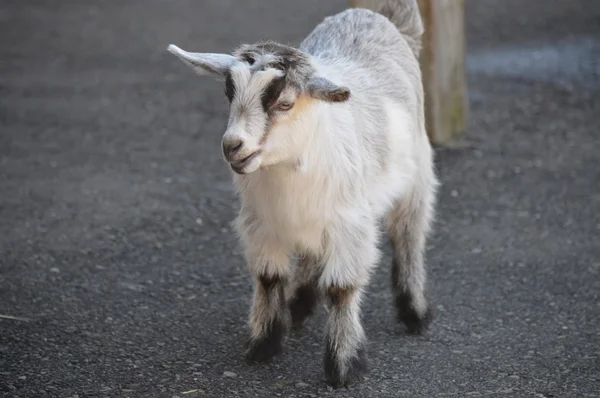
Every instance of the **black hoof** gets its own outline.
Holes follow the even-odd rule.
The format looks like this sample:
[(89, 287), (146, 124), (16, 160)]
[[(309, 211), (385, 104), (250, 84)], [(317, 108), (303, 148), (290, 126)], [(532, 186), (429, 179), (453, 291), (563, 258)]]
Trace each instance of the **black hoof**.
[(335, 388), (349, 387), (361, 381), (368, 371), (368, 361), (365, 348), (363, 347), (359, 348), (355, 356), (349, 360), (346, 366), (340, 366), (339, 360), (332, 349), (332, 345), (328, 344), (327, 345), (324, 364), (326, 380), (328, 384)]
[(281, 321), (277, 321), (272, 324), (267, 333), (264, 337), (257, 339), (251, 339), (247, 342), (245, 357), (247, 363), (260, 363), (267, 362), (279, 354), (283, 351), (283, 337), (285, 330), (283, 323)]
[(395, 303), (398, 321), (402, 322), (406, 325), (408, 333), (412, 334), (421, 335), (427, 331), (434, 318), (434, 312), (429, 304), (424, 314), (420, 315), (413, 309), (412, 297), (408, 294), (403, 293), (396, 296)]
[(318, 298), (317, 293), (315, 288), (311, 286), (301, 286), (296, 291), (289, 303), (289, 307), (291, 316), (292, 327), (296, 329), (300, 328), (305, 320), (307, 318), (312, 315), (317, 304)]

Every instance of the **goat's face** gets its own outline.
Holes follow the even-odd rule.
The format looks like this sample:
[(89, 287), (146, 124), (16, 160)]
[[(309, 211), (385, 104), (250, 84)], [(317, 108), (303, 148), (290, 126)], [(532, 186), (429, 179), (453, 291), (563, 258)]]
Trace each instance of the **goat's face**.
[(201, 75), (208, 74), (225, 81), (225, 93), (230, 105), (228, 125), (222, 139), (222, 148), (224, 157), (234, 171), (239, 174), (252, 173), (261, 167), (296, 160), (300, 155), (303, 139), (302, 128), (294, 129), (301, 124), (303, 119), (310, 116), (310, 108), (314, 101), (340, 102), (348, 100), (350, 93), (349, 89), (341, 87), (318, 75), (308, 55), (295, 48), (270, 42), (251, 45), (244, 45), (232, 54), (188, 53), (171, 44), (168, 49)]

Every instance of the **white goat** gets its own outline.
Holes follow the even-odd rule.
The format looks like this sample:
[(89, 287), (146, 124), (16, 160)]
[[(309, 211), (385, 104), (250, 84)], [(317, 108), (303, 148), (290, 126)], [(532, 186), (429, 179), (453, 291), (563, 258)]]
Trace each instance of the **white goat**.
[[(296, 48), (272, 42), (243, 45), (231, 54), (189, 53), (171, 44), (168, 49), (201, 74), (209, 74), (225, 81), (225, 92), (230, 104), (229, 121), (222, 140), (223, 153), (232, 170), (242, 204), (236, 225), (245, 247), (249, 270), (256, 280), (249, 322), (251, 333), (246, 352), (248, 361), (266, 361), (281, 351), (284, 334), (290, 321), (297, 327), (313, 311), (323, 292), (330, 308), (326, 332), (325, 375), (332, 386), (347, 386), (357, 382), (367, 369), (366, 339), (360, 319), (360, 300), (371, 273), (379, 258), (379, 221), (384, 218), (393, 243), (392, 284), (398, 317), (413, 332), (424, 332), (432, 317), (425, 291), (424, 247), (434, 212), (438, 182), (433, 165), (433, 155), (424, 124), (423, 90), (418, 59), (423, 27), (416, 0), (389, 0), (378, 13), (355, 7), (327, 18)], [(293, 274), (290, 265), (294, 254), (300, 257)]]

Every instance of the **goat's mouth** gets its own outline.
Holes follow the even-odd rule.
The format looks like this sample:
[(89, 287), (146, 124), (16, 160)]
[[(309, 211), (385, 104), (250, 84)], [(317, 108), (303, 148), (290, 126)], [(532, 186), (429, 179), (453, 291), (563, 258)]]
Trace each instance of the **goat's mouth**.
[(236, 161), (230, 162), (230, 166), (232, 170), (239, 174), (246, 174), (244, 170), (247, 166), (251, 164), (253, 160), (257, 158), (260, 153), (260, 150), (258, 150), (253, 153), (247, 156), (242, 159)]

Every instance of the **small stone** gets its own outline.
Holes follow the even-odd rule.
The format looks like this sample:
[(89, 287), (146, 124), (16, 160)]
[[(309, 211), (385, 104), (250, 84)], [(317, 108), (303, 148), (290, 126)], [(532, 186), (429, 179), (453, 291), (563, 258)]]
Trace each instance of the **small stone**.
[(508, 377), (508, 378), (516, 380), (520, 379), (520, 376), (516, 375), (511, 375), (509, 376)]
[(454, 197), (458, 197), (459, 195), (458, 191), (456, 190), (452, 190), (451, 192), (451, 196)]
[(228, 377), (232, 377), (230, 378), (237, 377), (237, 374), (233, 372), (227, 371), (226, 370), (223, 374), (223, 376)]
[(305, 388), (310, 386), (306, 383), (302, 382), (298, 382), (297, 384), (296, 382), (296, 387), (301, 388)]
[(18, 379), (22, 380), (26, 380), (26, 376), (19, 376)]
[(50, 268), (50, 272), (57, 273), (61, 272), (60, 271), (59, 268), (55, 267), (51, 267), (53, 268)]
[(203, 220), (200, 218), (196, 218), (196, 220), (195, 220), (197, 225), (201, 225), (203, 224)]

